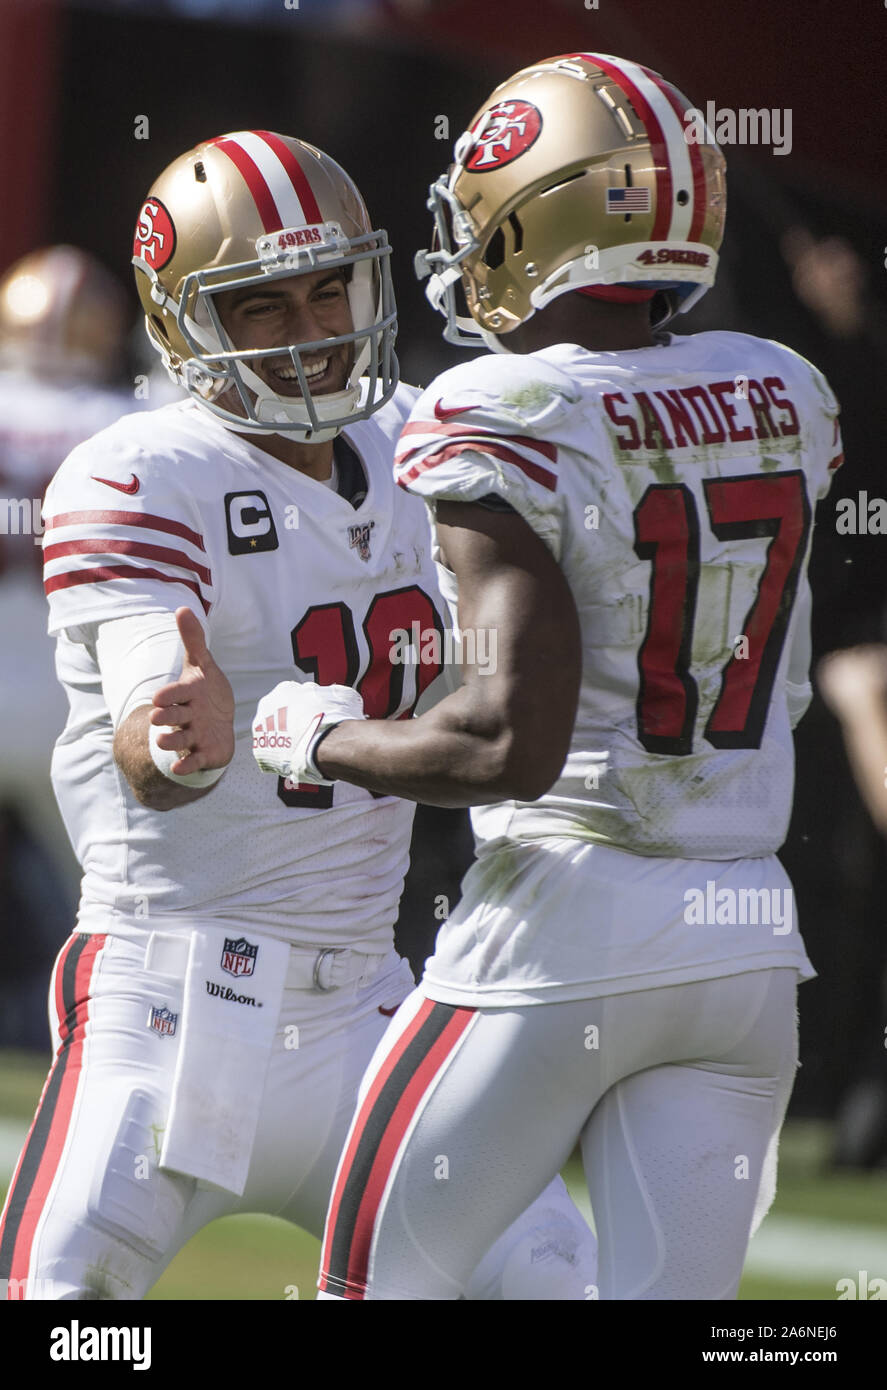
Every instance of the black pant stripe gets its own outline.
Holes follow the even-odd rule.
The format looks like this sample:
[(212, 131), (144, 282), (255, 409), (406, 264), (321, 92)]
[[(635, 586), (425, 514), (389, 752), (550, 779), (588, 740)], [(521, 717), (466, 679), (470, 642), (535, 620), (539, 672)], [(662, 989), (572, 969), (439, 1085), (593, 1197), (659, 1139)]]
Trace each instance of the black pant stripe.
[(379, 1145), (409, 1082), (456, 1013), (458, 1007), (435, 1002), (434, 1008), (394, 1068), (366, 1119), (363, 1131), (349, 1171), (339, 1205), (331, 1246), (328, 1275), (333, 1289), (345, 1288), (358, 1213)]

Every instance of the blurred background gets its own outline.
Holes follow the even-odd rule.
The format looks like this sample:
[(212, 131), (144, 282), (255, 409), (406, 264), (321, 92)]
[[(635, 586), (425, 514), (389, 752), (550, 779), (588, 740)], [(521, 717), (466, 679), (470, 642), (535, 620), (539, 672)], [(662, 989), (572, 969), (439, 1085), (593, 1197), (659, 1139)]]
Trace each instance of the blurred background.
[[(393, 245), (402, 376), (420, 385), (455, 361), (412, 273), (412, 253), (430, 242), (424, 190), (448, 163), (452, 144), (493, 86), (527, 61), (580, 48), (634, 58), (661, 72), (702, 107), (786, 111), (784, 148), (727, 146), (730, 209), (718, 283), (675, 331), (723, 328), (779, 339), (823, 369), (841, 403), (846, 462), (818, 515), (812, 564), (814, 656), (886, 637), (887, 535), (838, 532), (839, 500), (887, 497), (884, 439), (887, 356), (887, 197), (883, 101), (887, 9), (874, 3), (839, 7), (821, 0), (734, 1), (729, 7), (638, 0), (239, 0), (0, 0), (0, 282), (0, 971), (0, 1187), (8, 1181), (49, 1060), (45, 994), (51, 962), (73, 921), (77, 874), (48, 786), (49, 755), (65, 713), (54, 679), (39, 577), (39, 505), (27, 513), (70, 448), (125, 411), (164, 404), (175, 390), (154, 372), (137, 318), (130, 263), (134, 218), (151, 181), (173, 158), (202, 139), (249, 126), (281, 131), (317, 144), (348, 169)], [(798, 771), (795, 813), (783, 858), (795, 884), (799, 922), (819, 978), (801, 990), (802, 1060), (783, 1144), (782, 1181), (775, 1209), (752, 1246), (742, 1297), (833, 1299), (839, 1277), (887, 1276), (887, 853), (851, 779), (838, 722), (818, 696), (797, 733)], [(237, 1218), (204, 1231), (175, 1261), (153, 1296), (271, 1298), (293, 1284), (312, 1297), (316, 1245), (276, 1222)], [(417, 970), (431, 948), (441, 894), (453, 905), (470, 844), (458, 814), (430, 811), (419, 816), (413, 868), (402, 904), (399, 942)], [(20, 258), (53, 246), (78, 249), (40, 255), (10, 273)]]

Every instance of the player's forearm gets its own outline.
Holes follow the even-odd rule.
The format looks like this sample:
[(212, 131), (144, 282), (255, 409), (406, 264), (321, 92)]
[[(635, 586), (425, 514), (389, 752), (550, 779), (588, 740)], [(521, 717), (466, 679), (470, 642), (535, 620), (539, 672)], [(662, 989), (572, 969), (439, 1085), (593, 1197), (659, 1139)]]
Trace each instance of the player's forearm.
[(887, 728), (887, 714), (882, 694), (874, 693), (859, 699), (843, 711), (841, 719), (846, 750), (860, 795), (878, 829), (887, 837)]
[(560, 771), (562, 756), (540, 758), (527, 735), (502, 713), (474, 709), (462, 690), (444, 700), (421, 719), (409, 721), (351, 720), (333, 727), (320, 744), (314, 761), (325, 778), (347, 781), (370, 790), (442, 807), (464, 807), (512, 799), (535, 800), (551, 786)]
[(165, 776), (154, 763), (149, 746), (149, 720), (152, 707), (146, 705), (135, 709), (116, 730), (113, 747), (114, 758), (127, 780), (134, 796), (142, 805), (157, 811), (167, 811), (198, 800), (214, 788), (194, 788), (178, 785)]

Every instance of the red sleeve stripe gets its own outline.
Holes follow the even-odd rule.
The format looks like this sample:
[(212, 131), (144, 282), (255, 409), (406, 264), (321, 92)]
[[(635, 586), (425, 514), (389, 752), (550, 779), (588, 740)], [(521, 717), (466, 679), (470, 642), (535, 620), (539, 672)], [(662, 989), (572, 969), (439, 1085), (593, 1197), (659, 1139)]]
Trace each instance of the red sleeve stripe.
[(525, 436), (510, 436), (476, 428), (463, 424), (438, 424), (422, 422), (410, 422), (401, 430), (401, 438), (409, 434), (420, 433), (430, 435), (443, 435), (461, 438), (498, 439), (536, 451), (553, 462), (557, 461), (557, 447), (550, 442)]
[(190, 558), (185, 552), (143, 542), (116, 538), (88, 538), (44, 546), (44, 564), (66, 555), (86, 555), (90, 554), (107, 555), (125, 554), (159, 561), (190, 570), (206, 585), (212, 586), (211, 571)]
[(484, 442), (481, 446), (477, 442), (467, 441), (447, 445), (424, 458), (409, 469), (398, 481), (404, 486), (429, 470), (464, 452), (472, 450), (491, 455), (513, 465), (533, 480), (550, 491), (557, 491), (557, 476), (548, 470), (523, 458), (512, 450), (496, 442)]
[[(490, 452), (490, 441), (501, 444), (506, 443), (518, 446), (531, 442), (519, 437), (500, 436), (466, 433), (457, 434), (458, 442), (468, 448), (473, 448), (480, 452)], [(424, 442), (395, 455), (395, 468), (400, 468), (435, 443), (427, 438)], [(552, 457), (546, 452), (545, 457)]]
[(199, 599), (207, 615), (211, 605), (203, 596), (197, 583), (184, 578), (178, 578), (153, 569), (122, 565), (115, 566), (92, 567), (53, 576), (44, 580), (44, 588), (47, 595), (64, 588), (90, 583), (99, 583), (116, 579), (149, 579), (170, 583), (177, 583), (192, 590)]
[(192, 543), (202, 551), (206, 550), (202, 536), (182, 523), (152, 514), (147, 513), (96, 509), (62, 513), (47, 520), (46, 525), (47, 530), (70, 525), (92, 525), (112, 523), (161, 531), (178, 536)]
[(828, 471), (835, 471), (844, 463), (844, 456), (843, 452), (835, 457), (828, 465)]

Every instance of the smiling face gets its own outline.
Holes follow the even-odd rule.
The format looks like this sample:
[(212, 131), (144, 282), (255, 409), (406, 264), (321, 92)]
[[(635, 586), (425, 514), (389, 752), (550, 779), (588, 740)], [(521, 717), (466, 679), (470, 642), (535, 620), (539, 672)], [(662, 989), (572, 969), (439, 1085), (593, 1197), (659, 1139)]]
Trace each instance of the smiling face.
[[(244, 350), (279, 347), (337, 337), (354, 331), (344, 272), (338, 269), (301, 274), (219, 294), (214, 300), (223, 326), (234, 348)], [(319, 348), (300, 354), (311, 394), (326, 394), (345, 390), (355, 359), (354, 342)], [(299, 398), (303, 393), (289, 353), (250, 360), (249, 367), (279, 396)]]

